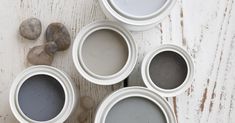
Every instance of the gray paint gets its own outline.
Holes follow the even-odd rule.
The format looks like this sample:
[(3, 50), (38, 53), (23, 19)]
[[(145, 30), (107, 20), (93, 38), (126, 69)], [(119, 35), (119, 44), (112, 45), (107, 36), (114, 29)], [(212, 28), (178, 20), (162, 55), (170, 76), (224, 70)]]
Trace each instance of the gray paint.
[(145, 16), (151, 14), (152, 14), (157, 11), (165, 4), (167, 0), (110, 0), (113, 1), (114, 5), (118, 6), (120, 9), (126, 13), (136, 16)]
[(19, 105), (24, 114), (30, 118), (37, 121), (46, 121), (52, 119), (58, 115), (62, 109), (64, 105), (65, 100), (65, 96), (63, 88), (57, 80), (49, 76), (45, 75), (36, 75), (26, 80), (20, 89), (19, 94), (18, 101), (19, 99)]
[(126, 43), (124, 39), (121, 35), (114, 31), (106, 29), (102, 29), (104, 30), (99, 30), (94, 32), (88, 36), (86, 40), (84, 42), (82, 49), (82, 58), (84, 62), (84, 63), (90, 71), (98, 75), (106, 76), (108, 75), (112, 75), (116, 73), (121, 70), (126, 63), (128, 56), (128, 48)]
[(179, 87), (184, 81), (187, 75), (187, 71), (188, 71), (186, 62), (185, 61), (182, 56), (181, 56), (177, 53), (170, 51), (164, 51), (166, 52), (162, 52), (156, 55), (151, 62), (150, 65), (149, 71), (150, 77), (155, 84), (159, 87), (165, 89), (173, 89)]
[(105, 123), (166, 123), (166, 120), (164, 115), (161, 109), (154, 103), (146, 99), (139, 97), (132, 97), (123, 100), (114, 105), (107, 115)]

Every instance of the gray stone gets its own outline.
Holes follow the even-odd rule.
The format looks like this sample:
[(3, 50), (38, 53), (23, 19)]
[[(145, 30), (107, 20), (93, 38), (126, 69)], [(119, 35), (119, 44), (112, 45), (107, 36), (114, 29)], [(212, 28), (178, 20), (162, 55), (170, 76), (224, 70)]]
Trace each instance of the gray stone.
[(42, 26), (40, 20), (36, 18), (31, 18), (24, 20), (21, 24), (19, 28), (19, 31), (21, 35), (22, 36), (27, 39), (32, 40), (33, 40), (37, 39), (40, 35), (42, 30)]
[(63, 24), (59, 23), (52, 23), (47, 27), (46, 34), (46, 38), (47, 42), (49, 42), (53, 41), (57, 44), (58, 50), (59, 51), (63, 51), (69, 48), (69, 47), (71, 43), (71, 38), (69, 33), (67, 29)]
[(45, 44), (45, 51), (49, 54), (53, 55), (57, 52), (58, 48), (56, 43), (54, 42), (49, 42)]
[(27, 58), (29, 63), (33, 64), (34, 65), (51, 65), (53, 61), (54, 57), (55, 56), (51, 54), (47, 52), (46, 53), (45, 46), (46, 45), (42, 45), (34, 47), (28, 52)]
[(81, 107), (87, 110), (89, 110), (93, 108), (95, 104), (94, 100), (89, 96), (83, 96), (82, 98), (81, 96), (80, 102), (81, 100), (80, 104), (81, 102)]

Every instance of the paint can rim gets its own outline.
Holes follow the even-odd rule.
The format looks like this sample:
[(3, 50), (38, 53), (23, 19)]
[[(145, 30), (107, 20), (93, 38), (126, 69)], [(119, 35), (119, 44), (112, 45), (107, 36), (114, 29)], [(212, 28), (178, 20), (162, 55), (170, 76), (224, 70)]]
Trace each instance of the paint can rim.
[[(126, 78), (133, 70), (137, 62), (137, 57), (138, 52), (137, 50), (137, 46), (130, 32), (118, 24), (114, 22), (110, 21), (96, 21), (94, 22), (89, 24), (82, 29), (76, 37), (75, 41), (74, 41), (72, 54), (73, 58), (73, 62), (78, 72), (87, 80), (95, 84), (100, 85), (112, 85), (120, 82)], [(121, 70), (114, 74), (106, 76), (99, 75), (95, 73), (88, 69), (84, 63), (82, 55), (82, 48), (83, 44), (88, 36), (94, 32), (100, 30), (104, 30), (102, 29), (107, 29), (115, 32), (122, 36), (125, 41), (127, 45), (128, 51), (128, 57), (126, 63), (122, 68)]]
[(167, 122), (168, 123), (176, 123), (176, 118), (171, 106), (170, 105), (163, 97), (156, 93), (152, 91), (147, 88), (143, 87), (134, 86), (132, 87), (128, 87), (120, 89), (112, 93), (104, 99), (102, 103), (99, 106), (96, 112), (96, 115), (94, 119), (94, 123), (105, 123), (106, 118), (110, 110), (119, 102), (125, 99), (134, 97), (146, 99), (152, 102), (157, 106), (160, 108), (164, 115)]
[[(144, 58), (141, 65), (141, 75), (143, 80), (145, 84), (148, 88), (164, 97), (173, 97), (178, 95), (186, 91), (192, 84), (194, 76), (195, 69), (193, 60), (189, 53), (183, 48), (177, 45), (171, 44), (164, 44), (149, 52)], [(187, 67), (187, 75), (184, 81), (181, 85), (176, 88), (172, 89), (164, 89), (157, 86), (152, 80), (149, 74), (149, 68), (150, 64), (154, 57), (160, 53), (164, 52), (165, 51), (171, 51), (176, 53), (182, 57), (186, 63)]]
[(99, 0), (100, 5), (103, 11), (107, 17), (118, 22), (123, 25), (130, 30), (135, 31), (140, 31), (147, 30), (154, 27), (155, 26), (163, 20), (166, 16), (170, 14), (171, 10), (172, 10), (176, 3), (176, 0), (167, 0), (165, 4), (156, 12), (152, 15), (149, 15), (144, 17), (140, 17), (128, 16), (128, 14), (123, 14), (123, 12), (119, 12), (115, 7), (113, 7), (112, 3), (108, 2), (111, 0)]
[[(21, 72), (15, 79), (12, 84), (9, 97), (10, 107), (14, 115), (17, 119), (20, 122), (24, 122), (24, 123), (28, 122), (35, 123), (47, 123), (64, 122), (71, 114), (74, 110), (75, 107), (77, 103), (77, 91), (74, 84), (69, 76), (64, 72), (56, 68), (50, 66), (42, 65), (36, 65), (38, 66), (33, 66), (26, 69)], [(55, 79), (59, 82), (63, 89), (65, 94), (65, 100), (64, 105), (62, 109), (59, 114), (55, 117), (47, 121), (37, 121), (32, 119), (25, 115), (21, 109), (20, 108), (18, 100), (18, 94), (21, 87), (27, 79), (38, 75), (46, 75), (51, 77)]]

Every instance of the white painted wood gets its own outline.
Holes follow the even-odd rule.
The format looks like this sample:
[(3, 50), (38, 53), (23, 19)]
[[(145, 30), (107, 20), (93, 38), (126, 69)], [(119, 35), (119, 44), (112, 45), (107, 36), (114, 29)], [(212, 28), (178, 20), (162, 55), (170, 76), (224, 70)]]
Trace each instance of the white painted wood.
[[(167, 98), (175, 111), (179, 123), (235, 123), (235, 29), (235, 5), (233, 0), (178, 0), (176, 5), (170, 15), (154, 28), (148, 31), (140, 32), (133, 32), (133, 36), (137, 43), (139, 48), (139, 61), (129, 80), (129, 85), (143, 85), (140, 75), (140, 68), (141, 60), (148, 51), (155, 48), (161, 44), (166, 43), (172, 43), (177, 44), (187, 49), (193, 57), (196, 65), (196, 74), (193, 84), (189, 90), (179, 96), (172, 98)], [(27, 52), (34, 46), (42, 44), (45, 40), (43, 35), (36, 41), (29, 41), (19, 36), (18, 31), (18, 27), (23, 20), (29, 17), (38, 17), (42, 22), (44, 32), (48, 24), (58, 21), (64, 23), (68, 28), (73, 40), (82, 27), (91, 22), (97, 20), (106, 19), (100, 8), (97, 0), (0, 0), (0, 92), (0, 123), (15, 123), (17, 122), (10, 110), (8, 99), (10, 85), (18, 73), (29, 66), (26, 59)], [(71, 58), (71, 48), (67, 51), (56, 54), (53, 66), (63, 70), (69, 74), (76, 83), (79, 90), (79, 95), (89, 95), (95, 98), (97, 105), (107, 95), (118, 88), (122, 87), (122, 84), (111, 86), (98, 86), (85, 81), (76, 71)], [(77, 123), (77, 111), (73, 116), (67, 120), (68, 123)], [(87, 123), (92, 123), (92, 119), (95, 110), (92, 111)]]

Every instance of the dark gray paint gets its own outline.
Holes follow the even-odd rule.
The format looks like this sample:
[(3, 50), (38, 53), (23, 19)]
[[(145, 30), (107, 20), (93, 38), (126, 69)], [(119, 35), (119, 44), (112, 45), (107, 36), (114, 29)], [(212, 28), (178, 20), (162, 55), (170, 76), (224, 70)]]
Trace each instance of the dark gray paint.
[(115, 105), (114, 105), (108, 114), (106, 119), (105, 123), (166, 123), (166, 120), (164, 115), (161, 109), (154, 103), (148, 100), (140, 97), (133, 97), (122, 100)]
[(182, 56), (181, 57), (178, 53), (170, 51), (166, 51), (160, 53), (154, 57), (150, 64), (149, 73), (152, 80), (158, 87), (165, 89), (173, 89), (179, 87), (184, 81), (187, 75), (187, 71), (188, 71), (186, 62), (185, 61)]
[(18, 101), (19, 99), (19, 105), (24, 114), (30, 118), (37, 121), (46, 121), (52, 119), (58, 115), (62, 109), (64, 105), (65, 100), (65, 96), (63, 88), (57, 80), (49, 76), (45, 75), (36, 75), (26, 80), (20, 89), (19, 94)]

